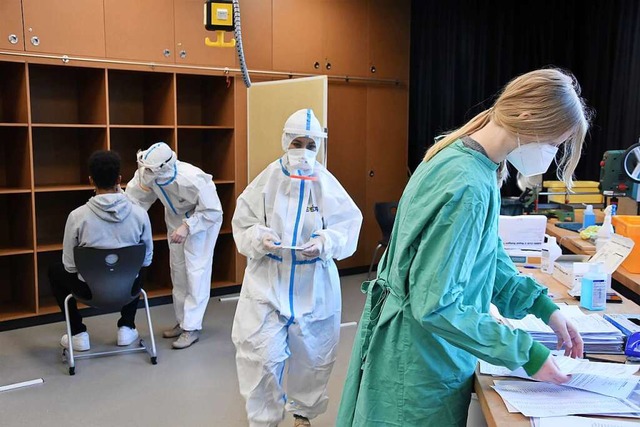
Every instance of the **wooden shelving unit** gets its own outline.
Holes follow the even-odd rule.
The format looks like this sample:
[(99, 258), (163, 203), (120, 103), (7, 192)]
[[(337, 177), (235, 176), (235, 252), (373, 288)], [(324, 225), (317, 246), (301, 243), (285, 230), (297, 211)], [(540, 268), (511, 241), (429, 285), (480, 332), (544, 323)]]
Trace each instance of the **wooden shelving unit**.
[[(97, 149), (111, 149), (119, 152), (123, 162), (123, 187), (136, 171), (136, 152), (158, 141), (164, 141), (177, 151), (179, 159), (194, 164), (213, 176), (224, 210), (224, 220), (215, 251), (212, 287), (225, 287), (240, 283), (236, 268), (238, 255), (234, 245), (230, 224), (236, 198), (236, 161), (234, 81), (233, 77), (129, 70), (114, 68), (64, 66), (42, 63), (0, 62), (0, 272), (0, 322), (58, 312), (48, 281), (47, 273), (50, 265), (61, 261), (64, 228), (69, 213), (86, 202), (93, 194), (88, 178), (87, 157)], [(163, 205), (158, 201), (149, 209), (154, 241), (154, 261), (148, 272), (145, 287), (151, 296), (162, 296), (171, 294), (169, 255)]]

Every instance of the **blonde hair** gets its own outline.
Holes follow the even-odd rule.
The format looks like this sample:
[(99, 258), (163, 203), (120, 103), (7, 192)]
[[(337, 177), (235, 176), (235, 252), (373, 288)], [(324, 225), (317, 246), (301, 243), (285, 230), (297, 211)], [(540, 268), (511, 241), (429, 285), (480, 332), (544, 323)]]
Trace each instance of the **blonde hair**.
[[(463, 126), (445, 135), (429, 148), (424, 158), (426, 163), (439, 152), (463, 136), (471, 134), (481, 129), (491, 121), (515, 135), (532, 137), (540, 141), (549, 141), (557, 138), (569, 132), (569, 138), (562, 144), (563, 150), (561, 158), (558, 162), (557, 176), (570, 189), (573, 185), (573, 175), (578, 163), (589, 126), (591, 114), (580, 94), (581, 90), (577, 81), (571, 73), (553, 68), (532, 71), (515, 78), (506, 85), (492, 107), (478, 114)], [(508, 177), (506, 162), (502, 162), (497, 176), (501, 184)], [(530, 113), (525, 117), (519, 116), (524, 112)]]

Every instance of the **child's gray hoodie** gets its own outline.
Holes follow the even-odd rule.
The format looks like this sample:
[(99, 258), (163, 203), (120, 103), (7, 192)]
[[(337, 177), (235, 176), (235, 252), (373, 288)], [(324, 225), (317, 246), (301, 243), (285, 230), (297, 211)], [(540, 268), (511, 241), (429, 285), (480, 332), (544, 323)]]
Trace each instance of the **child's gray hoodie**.
[(111, 249), (135, 245), (139, 243), (144, 243), (146, 247), (146, 254), (143, 266), (148, 266), (152, 263), (153, 251), (152, 231), (149, 218), (146, 211), (129, 200), (124, 193), (110, 193), (94, 196), (84, 205), (76, 209), (69, 214), (65, 228), (63, 244), (63, 263), (66, 270), (72, 273), (77, 272), (73, 250), (75, 246), (89, 247), (101, 249)]

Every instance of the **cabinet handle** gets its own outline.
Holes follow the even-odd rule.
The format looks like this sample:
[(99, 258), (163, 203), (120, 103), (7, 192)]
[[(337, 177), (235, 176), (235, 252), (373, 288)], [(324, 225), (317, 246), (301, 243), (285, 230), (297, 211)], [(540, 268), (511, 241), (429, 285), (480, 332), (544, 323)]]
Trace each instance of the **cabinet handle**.
[(330, 70), (332, 67), (331, 63), (329, 62), (327, 62), (325, 66), (327, 70)]
[(164, 49), (163, 54), (165, 57), (169, 57), (171, 54), (171, 53), (170, 49)]
[(187, 55), (187, 54), (186, 50), (181, 50), (179, 54), (180, 58), (185, 59)]
[(373, 170), (370, 170), (369, 175), (370, 177), (374, 177), (375, 174)]
[(320, 63), (316, 61), (313, 66), (314, 66), (315, 69), (319, 69), (320, 67)]
[(372, 65), (370, 68), (370, 72), (372, 73), (376, 73), (377, 70), (375, 66)]
[(39, 37), (38, 36), (35, 36), (31, 37), (31, 42), (33, 46), (38, 46), (40, 43)]
[(12, 44), (17, 44), (19, 40), (17, 36), (18, 35), (12, 34), (11, 33), (8, 37), (8, 41)]

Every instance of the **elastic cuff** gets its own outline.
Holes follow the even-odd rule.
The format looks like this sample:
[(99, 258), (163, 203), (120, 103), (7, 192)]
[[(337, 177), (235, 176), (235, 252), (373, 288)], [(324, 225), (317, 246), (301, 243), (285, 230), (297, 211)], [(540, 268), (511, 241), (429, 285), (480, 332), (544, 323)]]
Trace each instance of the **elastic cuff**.
[(529, 351), (529, 361), (523, 365), (524, 371), (530, 376), (531, 376), (538, 372), (546, 360), (549, 356), (550, 350), (538, 342), (534, 341)]
[(541, 294), (537, 298), (529, 311), (532, 314), (539, 318), (546, 324), (548, 323), (550, 317), (553, 312), (560, 308), (545, 294)]

